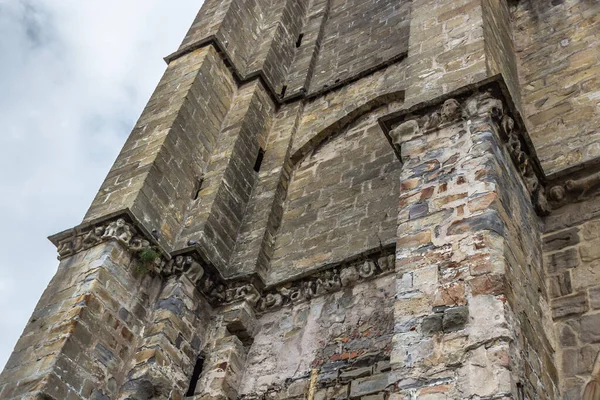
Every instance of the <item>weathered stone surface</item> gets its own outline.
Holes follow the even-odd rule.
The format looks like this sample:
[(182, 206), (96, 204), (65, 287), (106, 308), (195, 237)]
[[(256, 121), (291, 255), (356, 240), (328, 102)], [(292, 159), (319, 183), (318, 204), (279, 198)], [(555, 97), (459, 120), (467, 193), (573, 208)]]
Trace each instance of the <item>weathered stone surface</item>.
[[(0, 377), (0, 398), (15, 399), (32, 395), (56, 399), (169, 398), (272, 400), (287, 398), (395, 400), (469, 398), (577, 399), (594, 375), (594, 360), (600, 349), (599, 202), (597, 93), (599, 86), (595, 34), (600, 10), (594, 1), (397, 0), (206, 0), (179, 51), (169, 56), (167, 70), (81, 225), (58, 236), (61, 264)], [(104, 241), (94, 229), (124, 217), (130, 227)]]
[(424, 334), (431, 334), (442, 331), (443, 327), (443, 313), (435, 313), (424, 318), (421, 324), (421, 329)]
[(589, 289), (589, 294), (590, 306), (594, 309), (600, 309), (600, 287), (595, 287), (597, 288), (593, 288)]
[(469, 285), (471, 286), (471, 292), (473, 296), (484, 294), (493, 295), (499, 295), (505, 293), (505, 286), (504, 277), (500, 275), (483, 275), (476, 277), (469, 281)]
[(581, 332), (580, 336), (583, 343), (596, 343), (600, 342), (600, 314), (594, 314), (582, 316), (580, 321), (581, 325)]
[(559, 328), (559, 335), (560, 345), (563, 347), (573, 347), (578, 345), (577, 337), (573, 329), (567, 324), (560, 324), (558, 330)]
[(450, 332), (455, 330), (462, 329), (468, 322), (469, 316), (469, 312), (468, 307), (458, 307), (450, 308), (444, 311), (443, 316), (443, 330), (446, 332)]
[(388, 380), (389, 376), (387, 373), (383, 373), (363, 378), (352, 381), (350, 388), (350, 398), (365, 396), (378, 392), (383, 391), (389, 384)]
[(560, 232), (551, 234), (544, 237), (544, 250), (548, 252), (556, 251), (568, 247), (578, 244), (580, 242), (579, 235), (579, 229), (575, 227)]
[(492, 231), (500, 235), (503, 235), (504, 229), (504, 224), (499, 219), (497, 212), (490, 212), (483, 215), (473, 217), (455, 222), (448, 228), (448, 235), (457, 235), (469, 232), (484, 230)]
[(353, 369), (340, 373), (339, 377), (342, 382), (347, 382), (355, 379), (360, 378), (371, 375), (373, 371), (373, 367), (363, 367), (365, 368), (361, 368)]
[(582, 314), (588, 310), (587, 296), (583, 293), (577, 293), (575, 294), (559, 298), (552, 300), (552, 310), (554, 318), (562, 318), (564, 317)]
[(549, 294), (551, 298), (566, 296), (573, 292), (573, 288), (571, 280), (571, 274), (569, 270), (563, 273), (549, 278), (548, 288)]
[(580, 263), (578, 253), (576, 249), (569, 249), (567, 250), (550, 254), (546, 262), (547, 268), (549, 273), (557, 273), (562, 272), (568, 269), (577, 267)]
[(600, 251), (595, 243), (588, 243), (590, 244), (585, 244), (579, 247), (581, 259), (585, 262), (590, 262), (596, 260), (600, 258)]

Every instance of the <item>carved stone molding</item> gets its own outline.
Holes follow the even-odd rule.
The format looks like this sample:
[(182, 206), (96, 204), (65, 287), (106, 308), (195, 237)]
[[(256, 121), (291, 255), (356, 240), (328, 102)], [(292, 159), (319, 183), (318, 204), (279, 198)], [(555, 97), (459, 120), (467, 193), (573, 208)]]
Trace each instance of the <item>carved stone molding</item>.
[(56, 245), (58, 254), (58, 259), (61, 260), (93, 247), (104, 242), (113, 241), (119, 242), (129, 250), (136, 254), (141, 254), (145, 252), (150, 252), (157, 253), (152, 258), (152, 269), (159, 269), (163, 261), (161, 256), (153, 247), (150, 241), (140, 234), (136, 228), (123, 217), (121, 217), (101, 223), (82, 229), (76, 229), (50, 237), (50, 240)]
[(507, 139), (506, 145), (509, 152), (524, 181), (536, 211), (540, 215), (548, 215), (552, 209), (547, 200), (545, 187), (542, 183), (543, 176), (540, 177), (532, 165), (532, 158), (528, 148), (523, 141), (523, 132), (515, 128), (515, 121), (508, 114), (504, 114), (495, 118), (501, 131)]
[(418, 136), (427, 134), (454, 124), (460, 121), (487, 118), (493, 122), (526, 186), (537, 213), (541, 215), (546, 215), (552, 210), (546, 198), (546, 190), (543, 183), (545, 179), (527, 135), (522, 124), (517, 124), (514, 115), (506, 105), (499, 91), (489, 90), (484, 90), (463, 94), (459, 97), (446, 99), (440, 104), (428, 105), (421, 109), (413, 110), (404, 114), (392, 125), (387, 134), (398, 156), (402, 157), (401, 146), (405, 143)]
[(248, 301), (251, 305), (255, 306), (260, 298), (260, 294), (256, 284), (247, 280), (227, 281), (222, 277), (215, 267), (202, 261), (196, 251), (187, 254), (177, 255), (167, 262), (163, 263), (160, 269), (160, 273), (165, 277), (173, 275), (184, 274), (194, 283), (199, 291), (208, 299), (210, 303), (216, 306), (243, 300)]
[[(134, 253), (149, 271), (166, 277), (185, 274), (214, 307), (245, 300), (259, 312), (273, 311), (282, 307), (292, 305), (346, 288), (395, 270), (395, 253), (393, 248), (384, 249), (376, 253), (340, 264), (333, 265), (308, 276), (263, 290), (264, 285), (258, 278), (224, 279), (216, 268), (203, 260), (197, 250), (192, 249), (182, 254), (176, 254), (168, 259), (160, 254), (135, 226), (122, 217), (82, 229), (77, 229), (50, 237), (57, 247), (60, 260), (108, 241), (117, 241)], [(145, 257), (145, 252), (152, 252), (152, 257)]]
[(294, 305), (327, 294), (332, 293), (374, 278), (381, 275), (395, 271), (395, 253), (393, 248), (367, 257), (323, 270), (304, 278), (276, 286), (265, 291), (257, 305), (257, 310), (261, 312), (273, 311), (282, 307)]
[(595, 172), (593, 169), (583, 176), (581, 172), (574, 176), (569, 176), (559, 180), (554, 180), (549, 186), (548, 194), (551, 206), (555, 209), (559, 208), (569, 203), (580, 202), (590, 199), (600, 194), (600, 172)]
[(162, 268), (162, 274), (167, 275), (178, 273), (185, 273), (196, 285), (199, 291), (205, 295), (210, 303), (216, 306), (242, 301), (246, 301), (259, 312), (270, 312), (286, 306), (290, 306), (358, 284), (384, 274), (394, 271), (395, 261), (395, 254), (394, 249), (387, 249), (377, 253), (349, 262), (332, 266), (305, 277), (262, 290), (260, 288), (260, 282), (254, 282), (248, 279), (242, 279), (224, 280), (216, 270), (211, 266), (201, 264), (196, 255), (181, 255), (175, 257)]

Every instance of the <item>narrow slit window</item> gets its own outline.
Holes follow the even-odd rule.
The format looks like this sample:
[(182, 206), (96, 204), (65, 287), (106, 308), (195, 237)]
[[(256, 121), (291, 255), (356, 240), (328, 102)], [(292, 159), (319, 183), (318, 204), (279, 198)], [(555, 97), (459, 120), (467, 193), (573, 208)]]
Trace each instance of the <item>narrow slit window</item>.
[(197, 178), (195, 183), (192, 198), (193, 200), (197, 200), (199, 197), (199, 195), (203, 187), (203, 183), (204, 179), (203, 177), (198, 177), (200, 178)]
[(301, 46), (304, 35), (304, 33), (300, 33), (297, 39), (296, 46), (296, 48), (299, 48)]
[(194, 396), (194, 393), (196, 389), (199, 378), (203, 370), (204, 362), (205, 360), (203, 356), (199, 356), (196, 361), (193, 371), (188, 390), (185, 397), (189, 397)]
[(264, 150), (261, 148), (260, 148), (255, 162), (254, 169), (255, 172), (259, 172), (261, 167), (262, 162), (264, 157)]
[(282, 88), (280, 95), (280, 98), (283, 98), (285, 95), (287, 89), (287, 85), (284, 85)]

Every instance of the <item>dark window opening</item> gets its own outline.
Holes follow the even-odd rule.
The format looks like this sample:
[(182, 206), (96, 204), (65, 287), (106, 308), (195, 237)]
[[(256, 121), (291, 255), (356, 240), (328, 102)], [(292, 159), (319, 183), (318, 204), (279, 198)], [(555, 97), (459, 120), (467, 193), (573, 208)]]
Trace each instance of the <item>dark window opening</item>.
[(197, 200), (202, 189), (203, 181), (204, 180), (203, 177), (198, 177), (200, 178), (197, 178), (195, 183), (193, 193), (193, 197), (192, 195), (193, 200)]
[(299, 48), (301, 46), (304, 35), (304, 33), (300, 33), (297, 39), (296, 46), (296, 48)]
[(264, 151), (261, 147), (260, 149), (255, 162), (254, 169), (255, 172), (259, 172), (261, 167), (262, 162), (264, 157)]
[(280, 98), (283, 98), (285, 95), (287, 89), (287, 85), (284, 85), (282, 88), (280, 95)]
[(198, 381), (203, 370), (203, 366), (205, 360), (203, 356), (199, 356), (194, 367), (193, 371), (188, 390), (186, 394), (186, 398), (187, 397), (195, 396), (194, 395)]
[(517, 383), (518, 395), (518, 400), (524, 400), (526, 399), (525, 394), (524, 387), (522, 383), (520, 382)]

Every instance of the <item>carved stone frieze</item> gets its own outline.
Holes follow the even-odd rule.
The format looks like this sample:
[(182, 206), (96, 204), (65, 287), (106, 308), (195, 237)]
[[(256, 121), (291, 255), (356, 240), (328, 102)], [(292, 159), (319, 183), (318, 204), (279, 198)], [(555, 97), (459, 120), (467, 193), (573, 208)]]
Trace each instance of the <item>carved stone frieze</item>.
[[(150, 241), (143, 237), (134, 226), (123, 218), (113, 220), (80, 230), (75, 230), (70, 234), (61, 234), (58, 239), (53, 240), (57, 246), (58, 258), (63, 259), (107, 241), (117, 241), (138, 256), (148, 270), (166, 277), (174, 275), (185, 274), (207, 298), (211, 304), (218, 306), (239, 301), (246, 301), (258, 311), (271, 311), (287, 305), (291, 305), (352, 286), (380, 275), (394, 271), (395, 259), (394, 249), (390, 249), (317, 272), (313, 275), (279, 285), (264, 291), (259, 290), (256, 284), (246, 279), (225, 280), (214, 267), (203, 262), (195, 251), (181, 255), (176, 255), (168, 260), (155, 250)], [(153, 252), (152, 257), (144, 257), (145, 252)]]
[(551, 185), (549, 191), (549, 201), (553, 208), (558, 208), (568, 203), (583, 201), (598, 195), (600, 192), (600, 172), (596, 172), (589, 175), (576, 178), (572, 178), (566, 179), (562, 182), (556, 182)]
[(546, 190), (532, 164), (532, 160), (527, 147), (524, 145), (522, 133), (515, 128), (515, 123), (512, 117), (504, 113), (503, 115), (496, 117), (499, 127), (507, 139), (506, 145), (509, 152), (522, 177), (524, 182), (531, 197), (531, 201), (539, 215), (548, 215), (551, 209), (546, 196)]
[[(75, 230), (69, 235), (56, 239), (55, 243), (57, 247), (58, 259), (61, 260), (83, 251), (91, 248), (101, 243), (109, 241), (117, 241), (136, 254), (140, 254), (146, 251), (150, 251), (155, 252), (150, 242), (143, 237), (135, 228), (132, 224), (128, 223), (124, 218), (120, 218), (107, 222), (81, 230)], [(156, 251), (156, 256), (152, 258), (152, 262), (151, 269), (159, 269), (163, 261), (159, 254)]]
[(192, 256), (178, 256), (169, 261), (163, 269), (163, 274), (184, 273), (195, 283), (199, 291), (205, 295), (211, 304), (217, 306), (240, 301), (246, 301), (258, 311), (263, 312), (273, 311), (282, 307), (292, 305), (340, 290), (346, 287), (351, 287), (361, 282), (366, 281), (386, 273), (394, 271), (395, 261), (395, 254), (393, 248), (358, 260), (340, 265), (336, 265), (303, 278), (260, 291), (255, 284), (246, 280), (225, 280), (210, 266), (203, 266)]
[(401, 148), (402, 144), (416, 137), (445, 127), (462, 120), (468, 120), (476, 118), (488, 118), (493, 121), (505, 142), (506, 147), (526, 186), (536, 211), (541, 215), (546, 215), (552, 210), (546, 198), (545, 188), (542, 183), (543, 175), (540, 169), (535, 167), (531, 150), (522, 130), (518, 128), (514, 119), (507, 110), (502, 100), (498, 98), (489, 91), (484, 91), (457, 99), (451, 98), (444, 101), (441, 105), (430, 107), (423, 111), (417, 111), (404, 115), (401, 122), (397, 123), (389, 132), (389, 136), (397, 154), (402, 155)]
[(404, 121), (389, 131), (389, 135), (393, 144), (399, 148), (402, 143), (406, 142), (418, 134), (419, 135), (442, 128), (466, 117), (466, 113), (461, 104), (455, 99), (447, 99), (440, 107), (429, 110), (429, 112), (422, 114), (407, 114)]
[(258, 312), (273, 311), (284, 306), (293, 305), (305, 301), (349, 287), (383, 274), (394, 271), (395, 261), (395, 253), (390, 250), (369, 257), (333, 267), (316, 273), (310, 276), (301, 279), (276, 286), (265, 291), (257, 304)]

